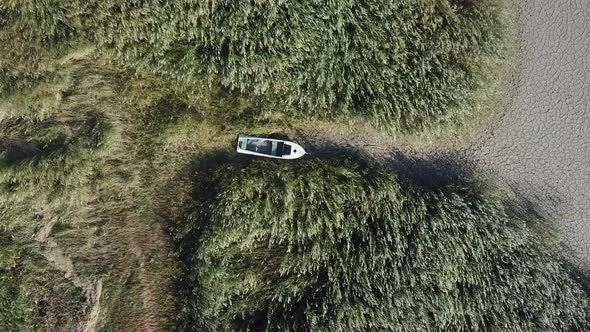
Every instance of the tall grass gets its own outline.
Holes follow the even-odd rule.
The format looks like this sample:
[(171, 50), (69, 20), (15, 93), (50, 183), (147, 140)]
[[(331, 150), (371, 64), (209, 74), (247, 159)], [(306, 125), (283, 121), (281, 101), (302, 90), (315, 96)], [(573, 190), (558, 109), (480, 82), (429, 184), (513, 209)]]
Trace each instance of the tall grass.
[(77, 47), (92, 45), (102, 54), (117, 59), (120, 64), (177, 81), (179, 89), (199, 90), (207, 83), (243, 93), (253, 98), (262, 98), (273, 111), (323, 118), (362, 118), (379, 127), (407, 131), (423, 130), (447, 122), (457, 123), (475, 106), (477, 95), (485, 92), (485, 85), (506, 53), (508, 23), (505, 0), (467, 2), (446, 0), (396, 1), (373, 0), (369, 1), (346, 0), (312, 1), (268, 1), (246, 2), (224, 1), (154, 1), (150, 2), (25, 0), (0, 4), (0, 93), (34, 88), (40, 82), (51, 80), (60, 72), (58, 60)]
[(45, 0), (19, 0), (15, 1), (3, 1), (0, 5), (0, 120), (9, 116), (24, 115), (42, 117), (46, 117), (55, 111), (63, 95), (68, 89), (71, 83), (69, 67), (63, 59), (68, 53), (75, 49), (80, 41), (77, 35), (77, 17), (74, 4), (65, 1)]
[(47, 61), (59, 56), (61, 50), (70, 44), (75, 32), (71, 16), (72, 7), (65, 2), (55, 1), (37, 1), (24, 0), (3, 2), (0, 6), (0, 92), (15, 91), (32, 85), (36, 79), (41, 78), (48, 67)]
[(246, 2), (224, 1), (190, 1), (180, 5), (172, 2), (111, 6), (109, 11), (115, 12), (96, 34), (97, 41), (127, 63), (189, 83), (196, 77), (204, 75), (213, 83), (276, 102), (273, 107), (283, 110), (296, 109), (298, 113), (327, 117), (363, 117), (378, 126), (408, 131), (427, 128), (440, 122), (457, 121), (473, 107), (473, 94), (481, 91), (486, 81), (504, 55), (507, 32), (505, 1), (497, 0), (466, 2), (443, 0), (399, 1), (340, 1), (268, 1)]
[(570, 277), (561, 262), (554, 243), (527, 226), (532, 217), (515, 214), (488, 187), (468, 182), (427, 189), (408, 183), (400, 183), (396, 175), (378, 165), (349, 158), (314, 159), (291, 163), (255, 162), (244, 168), (222, 167), (197, 183), (184, 220), (174, 225), (188, 271), (184, 309), (184, 328), (199, 327), (206, 330), (365, 331), (369, 330), (394, 331), (440, 330), (457, 331), (484, 331), (495, 330), (528, 331), (547, 330), (556, 331), (590, 329), (590, 304), (580, 285)]

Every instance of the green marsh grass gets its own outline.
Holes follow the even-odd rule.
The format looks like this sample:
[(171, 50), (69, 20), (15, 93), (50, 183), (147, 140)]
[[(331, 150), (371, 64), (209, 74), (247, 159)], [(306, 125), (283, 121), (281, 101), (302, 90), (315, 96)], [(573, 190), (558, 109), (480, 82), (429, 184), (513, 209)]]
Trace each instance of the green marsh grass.
[(590, 327), (590, 304), (581, 284), (573, 279), (561, 262), (556, 242), (529, 225), (538, 221), (533, 216), (514, 213), (490, 184), (469, 179), (435, 186), (424, 186), (400, 179), (395, 173), (370, 160), (357, 157), (315, 158), (289, 163), (257, 160), (238, 162), (221, 154), (207, 167), (207, 158), (192, 173), (195, 186), (191, 193), (183, 195), (185, 203), (176, 208), (171, 229), (185, 265), (185, 277), (180, 280), (182, 317), (179, 327), (186, 329), (196, 326), (203, 330), (310, 331), (359, 331), (374, 330), (401, 331), (434, 330), (472, 331), (502, 330), (509, 326), (512, 331), (553, 330), (584, 330)]
[[(211, 1), (190, 2), (183, 7), (175, 3), (111, 7), (118, 10), (97, 34), (97, 41), (105, 46), (104, 50), (128, 64), (184, 82), (190, 87), (193, 80), (204, 78), (212, 84), (264, 99), (276, 109), (298, 115), (327, 118), (363, 118), (377, 127), (409, 132), (420, 131), (444, 123), (459, 123), (472, 109), (500, 63), (505, 59), (508, 42), (509, 21), (506, 2), (499, 0), (465, 2), (441, 0), (403, 1), (330, 1), (320, 2), (263, 1), (259, 2)], [(113, 25), (122, 29), (110, 30)]]

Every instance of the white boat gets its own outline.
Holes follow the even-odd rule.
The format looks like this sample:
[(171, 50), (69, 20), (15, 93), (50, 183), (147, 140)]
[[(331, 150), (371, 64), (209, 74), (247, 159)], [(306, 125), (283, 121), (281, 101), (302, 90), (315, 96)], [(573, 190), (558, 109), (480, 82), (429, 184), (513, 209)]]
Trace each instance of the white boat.
[(237, 152), (239, 153), (263, 157), (282, 159), (296, 159), (301, 157), (307, 153), (305, 151), (301, 146), (296, 143), (284, 140), (265, 138), (246, 136), (242, 136), (240, 135), (238, 139), (237, 148)]

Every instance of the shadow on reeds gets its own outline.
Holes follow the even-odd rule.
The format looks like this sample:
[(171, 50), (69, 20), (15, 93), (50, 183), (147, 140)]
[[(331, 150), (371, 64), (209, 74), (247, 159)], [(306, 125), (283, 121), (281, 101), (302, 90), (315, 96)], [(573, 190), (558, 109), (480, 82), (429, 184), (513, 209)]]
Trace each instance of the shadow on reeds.
[(463, 185), (468, 183), (472, 183), (477, 174), (474, 166), (472, 162), (466, 158), (458, 154), (439, 154), (427, 156), (413, 156), (397, 151), (393, 151), (387, 164), (397, 175), (402, 183), (406, 183), (414, 187), (433, 190), (450, 185)]
[(561, 204), (567, 204), (561, 198), (548, 192), (538, 193), (525, 191), (517, 185), (482, 173), (476, 167), (474, 162), (458, 154), (439, 154), (421, 157), (411, 156), (397, 151), (392, 154), (388, 165), (394, 170), (401, 182), (425, 190), (434, 190), (451, 185), (479, 187), (481, 192), (485, 194), (491, 193), (498, 195), (507, 213), (513, 216), (515, 220), (520, 220), (527, 223), (527, 227), (535, 232), (540, 240), (545, 241), (550, 248), (554, 248), (556, 255), (560, 256), (563, 267), (568, 273), (590, 297), (590, 270), (588, 266), (563, 239), (557, 216), (553, 215), (546, 205), (550, 205), (554, 208)]
[(111, 127), (102, 113), (92, 111), (81, 114), (74, 119), (63, 121), (58, 121), (54, 119), (48, 119), (41, 121), (33, 121), (22, 118), (18, 118), (7, 120), (0, 124), (0, 165), (7, 166), (18, 165), (23, 162), (38, 162), (42, 159), (62, 154), (75, 152), (84, 149), (91, 150), (101, 148)]

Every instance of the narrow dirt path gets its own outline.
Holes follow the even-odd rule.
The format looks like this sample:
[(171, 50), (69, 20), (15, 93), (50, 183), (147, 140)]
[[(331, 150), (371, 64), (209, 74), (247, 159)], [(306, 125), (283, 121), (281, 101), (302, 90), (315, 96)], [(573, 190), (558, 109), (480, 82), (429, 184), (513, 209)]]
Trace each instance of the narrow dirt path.
[[(163, 313), (161, 309), (160, 300), (165, 290), (169, 289), (166, 284), (162, 284), (162, 275), (163, 271), (154, 270), (149, 268), (150, 251), (157, 255), (162, 253), (160, 251), (163, 247), (167, 253), (166, 240), (163, 236), (163, 231), (157, 224), (154, 229), (144, 229), (131, 235), (132, 239), (132, 250), (134, 254), (139, 260), (140, 269), (137, 278), (142, 285), (141, 296), (142, 303), (144, 310), (144, 315), (140, 325), (140, 331), (162, 331), (169, 327), (164, 322)], [(146, 242), (151, 243), (146, 246)]]
[(102, 280), (87, 280), (80, 277), (74, 267), (74, 264), (71, 258), (67, 256), (59, 246), (55, 240), (50, 237), (51, 232), (57, 221), (57, 217), (53, 217), (39, 229), (34, 238), (41, 246), (43, 255), (53, 268), (64, 273), (66, 279), (70, 280), (75, 286), (83, 290), (86, 300), (83, 311), (86, 313), (86, 317), (80, 320), (78, 331), (91, 332), (96, 330), (97, 323), (100, 312), (100, 299), (102, 292)]
[[(139, 203), (135, 190), (140, 184), (141, 169), (130, 150), (134, 143), (126, 132), (135, 123), (134, 114), (128, 110), (122, 109), (124, 103), (117, 103), (115, 88), (101, 76), (102, 67), (91, 60), (80, 59), (77, 65), (82, 85), (86, 79), (91, 87), (84, 87), (84, 91), (102, 90), (100, 94), (103, 98), (100, 108), (104, 113), (112, 130), (112, 143), (105, 161), (107, 166), (103, 175), (113, 183), (107, 202), (100, 203), (97, 209), (105, 209), (104, 205), (109, 207), (101, 213), (110, 221), (105, 225), (105, 233), (114, 238), (119, 246), (116, 260), (122, 262), (122, 275), (128, 276), (127, 283), (138, 283), (140, 288), (141, 315), (137, 317), (126, 317), (129, 321), (126, 329), (149, 332), (167, 330), (169, 317), (164, 316), (167, 312), (162, 306), (162, 300), (170, 290), (170, 278), (164, 277), (167, 272), (150, 267), (150, 262), (157, 259), (158, 262), (166, 261), (169, 250), (166, 236), (159, 225), (152, 225), (135, 211)], [(120, 299), (126, 302), (132, 303), (134, 299)]]
[(96, 329), (101, 311), (100, 300), (102, 292), (102, 280), (98, 280), (95, 285), (95, 287), (90, 290), (89, 294), (89, 302), (91, 309), (86, 320), (81, 323), (83, 323), (81, 329), (84, 332), (91, 332), (96, 331)]

